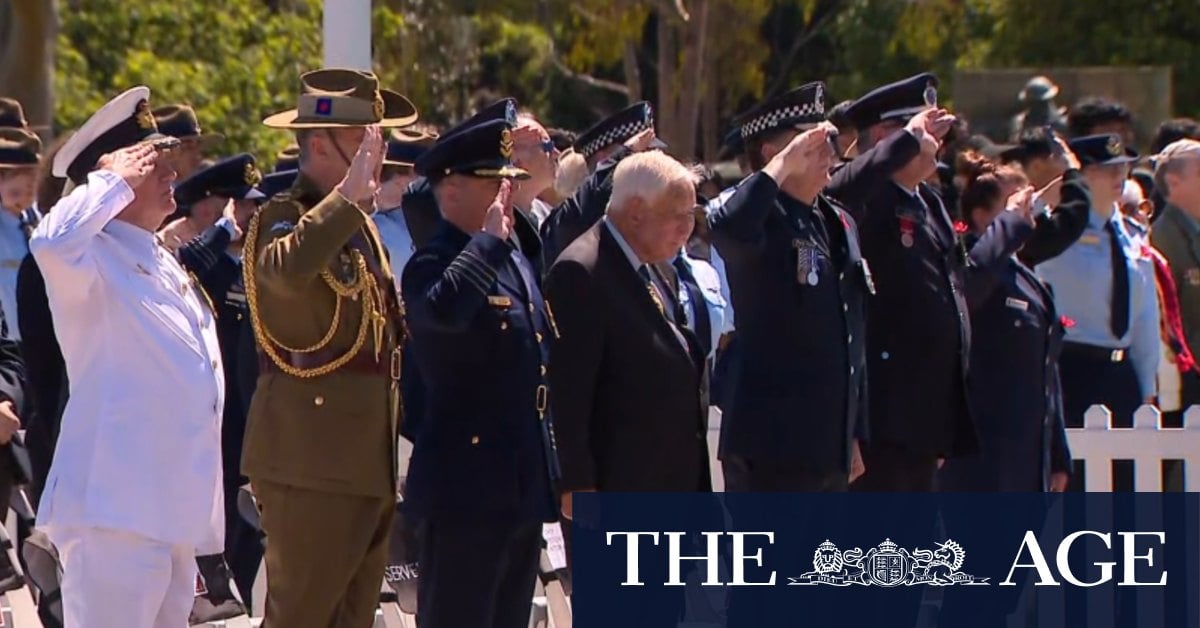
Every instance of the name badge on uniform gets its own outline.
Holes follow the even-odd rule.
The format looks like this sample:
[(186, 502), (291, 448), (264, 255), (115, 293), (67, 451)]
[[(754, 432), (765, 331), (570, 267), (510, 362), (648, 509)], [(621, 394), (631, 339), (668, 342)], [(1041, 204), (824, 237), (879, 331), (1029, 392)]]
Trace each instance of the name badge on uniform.
[(512, 299), (507, 296), (500, 295), (498, 296), (488, 296), (488, 304), (493, 307), (506, 309), (512, 307)]
[(1200, 268), (1190, 268), (1185, 271), (1185, 279), (1190, 286), (1200, 286)]
[(796, 272), (797, 282), (801, 285), (817, 286), (819, 280), (819, 261), (817, 248), (813, 244), (795, 238), (793, 245), (796, 251)]
[(1006, 306), (1015, 309), (1022, 311), (1027, 311), (1029, 307), (1029, 303), (1023, 300), (1010, 297), (1006, 299)]
[(1086, 234), (1079, 237), (1078, 242), (1082, 244), (1091, 245), (1099, 245), (1101, 241), (1100, 236), (1095, 234)]

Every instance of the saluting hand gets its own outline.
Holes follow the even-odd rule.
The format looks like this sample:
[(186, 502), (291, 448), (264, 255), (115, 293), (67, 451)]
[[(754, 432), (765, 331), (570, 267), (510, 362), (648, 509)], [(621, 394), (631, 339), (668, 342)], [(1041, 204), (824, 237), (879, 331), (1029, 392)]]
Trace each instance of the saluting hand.
[(362, 208), (369, 210), (380, 187), (379, 181), (384, 153), (384, 145), (379, 125), (366, 126), (362, 139), (345, 176), (337, 188), (341, 195)]
[(789, 176), (802, 174), (815, 165), (828, 169), (828, 158), (822, 159), (824, 155), (823, 151), (828, 144), (828, 134), (832, 124), (823, 123), (796, 136), (763, 168), (763, 172), (780, 184)]
[(124, 179), (131, 189), (136, 189), (148, 178), (155, 168), (159, 155), (151, 143), (140, 143), (103, 155), (98, 161), (99, 168), (110, 171)]
[(506, 179), (502, 181), (496, 196), (491, 204), (487, 209), (484, 221), (483, 231), (503, 240), (507, 240), (510, 236), (513, 219), (512, 213), (511, 194), (512, 184), (510, 180)]
[(1054, 140), (1056, 147), (1056, 155), (1060, 161), (1060, 165), (1065, 169), (1070, 169), (1079, 170), (1081, 166), (1078, 158), (1065, 140), (1055, 133)]
[(1032, 222), (1032, 209), (1033, 205), (1034, 191), (1031, 186), (1025, 186), (1009, 196), (1006, 202), (1006, 207), (1008, 211), (1014, 212), (1026, 220)]
[(21, 427), (21, 422), (15, 411), (12, 401), (6, 400), (0, 403), (0, 444), (6, 444), (10, 442), (13, 437)]
[(624, 146), (633, 152), (643, 152), (649, 149), (656, 138), (656, 130), (652, 127), (640, 132), (625, 142)]

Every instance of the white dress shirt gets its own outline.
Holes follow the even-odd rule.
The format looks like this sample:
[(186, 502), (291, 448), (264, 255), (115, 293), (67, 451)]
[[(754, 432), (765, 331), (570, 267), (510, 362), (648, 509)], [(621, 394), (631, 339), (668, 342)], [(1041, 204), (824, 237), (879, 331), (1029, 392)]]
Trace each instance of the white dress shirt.
[(45, 277), (50, 307), (67, 368), (70, 390), (55, 456), (38, 512), (38, 524), (50, 528), (102, 528), (129, 531), (167, 544), (192, 546), (201, 554), (222, 551), (224, 527), (221, 454), (221, 420), (224, 403), (224, 377), (213, 314), (198, 286), (150, 232), (115, 218), (135, 197), (122, 178), (108, 171), (97, 171), (56, 205), (36, 229), (29, 245)]

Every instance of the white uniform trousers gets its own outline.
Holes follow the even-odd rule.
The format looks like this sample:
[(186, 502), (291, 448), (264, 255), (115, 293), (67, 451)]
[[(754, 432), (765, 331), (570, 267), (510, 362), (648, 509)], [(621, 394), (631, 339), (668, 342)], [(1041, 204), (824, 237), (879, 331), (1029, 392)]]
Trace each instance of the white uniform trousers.
[(194, 601), (197, 570), (194, 548), (182, 545), (171, 545), (129, 532), (98, 528), (55, 528), (49, 534), (58, 549), (63, 570), (62, 595), (65, 628), (187, 628)]

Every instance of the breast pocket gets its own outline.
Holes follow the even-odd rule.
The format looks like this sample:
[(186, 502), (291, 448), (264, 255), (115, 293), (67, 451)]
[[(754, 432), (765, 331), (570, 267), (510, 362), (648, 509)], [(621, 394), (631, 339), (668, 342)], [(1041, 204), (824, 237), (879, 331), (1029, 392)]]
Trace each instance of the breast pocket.
[(200, 352), (201, 348), (190, 320), (180, 309), (179, 305), (159, 295), (152, 295), (141, 298), (140, 305), (143, 310), (164, 329), (173, 334), (195, 351)]

